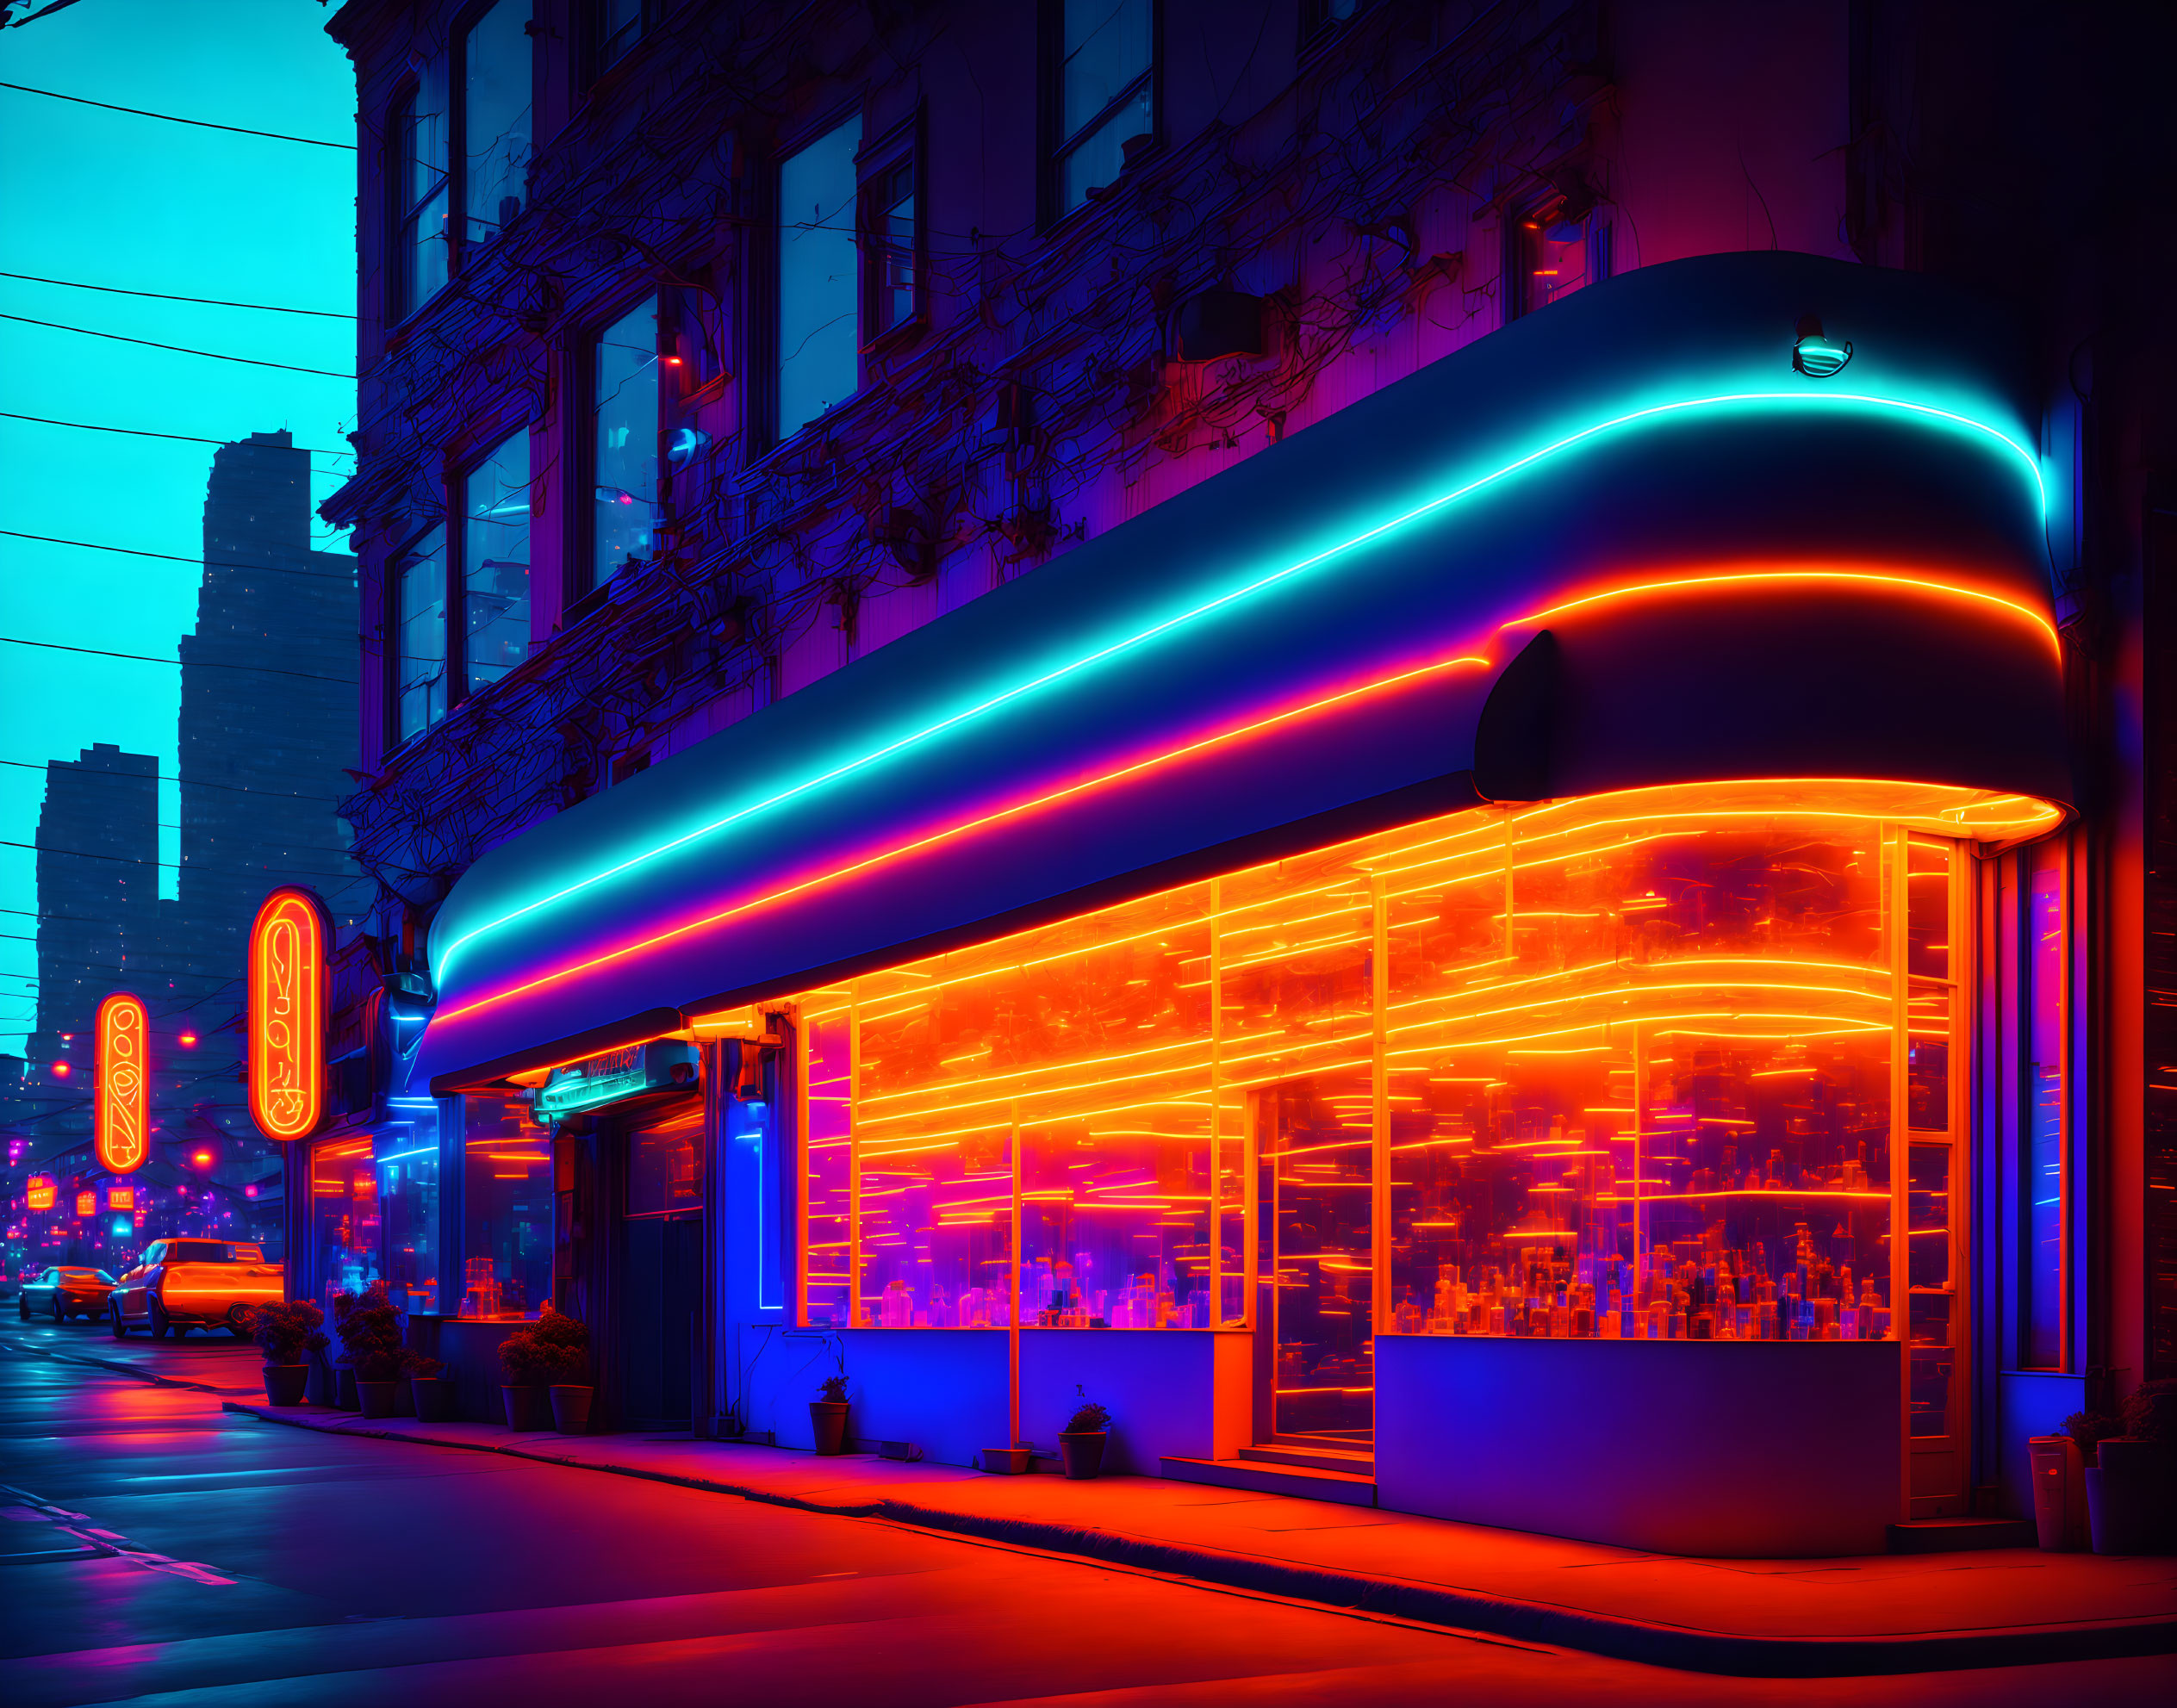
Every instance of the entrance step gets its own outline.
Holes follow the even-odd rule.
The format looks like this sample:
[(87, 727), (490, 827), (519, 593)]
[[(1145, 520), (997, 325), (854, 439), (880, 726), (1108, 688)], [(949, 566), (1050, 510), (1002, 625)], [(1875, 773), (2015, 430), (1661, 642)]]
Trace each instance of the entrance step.
[(1274, 1444), (1240, 1448), (1237, 1456), (1241, 1460), (1289, 1467), (1374, 1477), (1373, 1452), (1321, 1446)]
[(1992, 1517), (1962, 1516), (1894, 1523), (1888, 1526), (1888, 1548), (1892, 1554), (1923, 1554), (2003, 1548), (2031, 1548), (2037, 1545), (2037, 1528), (2031, 1520)]
[(1216, 1460), (1166, 1456), (1160, 1460), (1161, 1475), (1167, 1479), (1372, 1508), (1377, 1503), (1377, 1485), (1373, 1475), (1265, 1462), (1253, 1458)]

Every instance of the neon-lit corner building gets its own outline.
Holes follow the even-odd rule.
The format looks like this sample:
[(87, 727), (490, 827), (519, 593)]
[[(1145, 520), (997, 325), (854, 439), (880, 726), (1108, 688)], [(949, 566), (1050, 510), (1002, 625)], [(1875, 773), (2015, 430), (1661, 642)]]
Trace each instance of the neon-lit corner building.
[[(1021, 134), (1061, 140), (1014, 193), (972, 185), (945, 79), (1071, 50), (996, 21), (976, 48), (931, 45), (917, 84), (793, 96), (861, 127), (843, 144), (849, 346), (818, 413), (799, 419), (797, 225), (724, 237), (663, 270), (605, 262), (532, 353), (564, 386), (526, 417), (421, 327), (476, 307), (519, 250), (521, 209), (451, 239), (462, 301), (436, 305), (432, 256), (366, 149), (364, 319), (364, 474), (331, 510), (359, 524), (378, 655), (364, 744), (379, 780), (349, 809), (374, 860), (417, 873), (432, 847), (473, 852), (386, 915), (334, 978), (346, 1112), (309, 1146), (289, 1272), (311, 1293), (387, 1277), (480, 1418), (495, 1407), (494, 1345), (546, 1299), (589, 1322), (606, 1425), (810, 1445), (806, 1399), (843, 1357), (861, 1441), (911, 1441), (950, 1464), (1018, 1441), (1050, 1451), (1079, 1387), (1114, 1411), (1116, 1468), (1689, 1553), (1879, 1552), (1906, 1522), (2030, 1514), (2025, 1443), (2104, 1394), (2086, 1373), (2144, 1326), (2143, 1256), (2110, 1226), (2126, 1189), (2119, 1096), (2093, 1077), (2129, 1025), (2097, 935), (2127, 892), (2074, 614), (2081, 428), (2030, 315), (1828, 225), (1850, 173), (1835, 162), (1777, 194), (1791, 242), (1742, 245), (1700, 186), (1744, 103), (1716, 81), (1639, 199), (1622, 173), (1675, 42), (1660, 22), (1618, 37), (1617, 115), (1556, 163), (1490, 155), (1498, 189), (1418, 202), (1369, 265), (1403, 266), (1399, 362), (1355, 319), (1284, 409), (1216, 416), (1253, 363), (1291, 365), (1353, 290), (1270, 241), (1126, 323), (1085, 318), (1085, 348), (1149, 351), (1154, 389), (1110, 443), (1057, 432), (1066, 357), (952, 407), (961, 434), (936, 449), (886, 440), (951, 380), (913, 352), (1036, 344), (939, 299), (961, 276), (953, 232), (1023, 229), (1008, 259), (1054, 299), (1113, 268), (1132, 219), (1194, 169), (1181, 65), (1152, 65), (1148, 151), (1072, 143), (1064, 75)], [(607, 111), (652, 99), (636, 40), (571, 28), (534, 61), (538, 195), (608, 143)], [(412, 38), (362, 4), (335, 20), (360, 53), (365, 103), (417, 133), (418, 63), (468, 65), (470, 114), (501, 5), (462, 35)], [(1370, 8), (1312, 34), (1248, 124), (1264, 136), (1384, 46)], [(405, 448), (383, 408), (432, 381), (444, 509), (383, 500)], [(779, 149), (733, 132), (750, 172), (828, 206), (816, 140), (778, 118)], [(931, 469), (1016, 504), (1011, 533), (930, 522)], [(632, 734), (541, 810), (524, 788), (615, 717)], [(1743, 42), (1801, 96), (1845, 79), (1746, 21)], [(609, 416), (640, 370), (661, 455), (645, 463)], [(473, 205), (483, 156), (456, 138), (438, 193)], [(517, 655), (505, 649), (507, 529), (522, 531)], [(1434, 220), (1466, 245), (1426, 275)], [(621, 299), (658, 289), (635, 348)]]

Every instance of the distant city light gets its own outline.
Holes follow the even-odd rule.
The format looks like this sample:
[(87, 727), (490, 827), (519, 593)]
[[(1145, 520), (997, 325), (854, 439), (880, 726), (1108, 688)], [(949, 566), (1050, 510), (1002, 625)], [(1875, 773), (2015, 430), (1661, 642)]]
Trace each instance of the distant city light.
[(196, 1166), (202, 1167), (210, 1165), (213, 1160), (212, 1153), (208, 1151), (197, 1151), (191, 1159)]
[(65, 1060), (55, 1060), (51, 1066), (51, 1071), (56, 1078), (66, 1078), (72, 1071), (72, 1065)]
[(258, 1189), (256, 1184), (252, 1183), (245, 1186), (245, 1196), (254, 1198), (258, 1194)]
[(177, 1042), (183, 1047), (193, 1047), (198, 1043), (198, 1035), (192, 1031), (184, 1031), (178, 1035)]

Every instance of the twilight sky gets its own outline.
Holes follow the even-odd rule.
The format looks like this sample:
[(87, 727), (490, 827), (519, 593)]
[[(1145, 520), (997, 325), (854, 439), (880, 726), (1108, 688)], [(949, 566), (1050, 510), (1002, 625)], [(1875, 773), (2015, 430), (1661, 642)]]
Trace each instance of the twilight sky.
[[(198, 570), (191, 564), (28, 542), (7, 534), (40, 535), (197, 558), (211, 445), (30, 423), (12, 414), (227, 440), (287, 426), (300, 446), (345, 452), (355, 407), (353, 382), (152, 349), (0, 318), (0, 637), (174, 658), (178, 637), (193, 625)], [(196, 127), (0, 87), (0, 273), (239, 302), (351, 313), (353, 307), (354, 152)], [(153, 112), (350, 145), (354, 141), (352, 69), (323, 28), (331, 9), (313, 0), (81, 0), (60, 13), (0, 32), (0, 82)], [(96, 658), (0, 643), (0, 1051), (18, 1053), (34, 1015), (34, 842), (46, 762), (102, 741), (160, 758), (163, 825), (174, 825), (178, 666)], [(149, 299), (0, 276), (0, 314), (345, 375), (353, 369), (352, 320)], [(314, 491), (321, 500), (352, 464), (314, 458)], [(162, 860), (178, 857), (171, 828), (162, 832)], [(161, 893), (175, 893), (171, 866), (161, 869)]]

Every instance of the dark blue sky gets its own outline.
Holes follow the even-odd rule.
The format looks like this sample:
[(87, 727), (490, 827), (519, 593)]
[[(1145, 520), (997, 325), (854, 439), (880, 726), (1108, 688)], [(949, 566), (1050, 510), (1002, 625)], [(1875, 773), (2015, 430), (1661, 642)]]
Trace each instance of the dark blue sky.
[[(346, 313), (353, 308), (354, 152), (183, 126), (0, 88), (0, 271), (130, 289)], [(311, 0), (81, 0), (61, 13), (0, 32), (0, 81), (128, 107), (345, 144), (355, 141), (351, 65), (322, 29), (331, 9)], [(353, 382), (164, 351), (0, 320), (0, 412), (221, 439), (287, 426), (301, 445), (345, 451), (354, 411)], [(194, 557), (201, 553), (202, 500), (213, 446), (0, 419), (0, 529)], [(102, 740), (158, 756), (169, 780), (174, 763), (179, 669), (0, 644), (0, 841), (32, 842), (44, 782), (37, 766)], [(196, 568), (0, 537), (0, 636), (171, 658), (195, 619)], [(351, 320), (166, 301), (0, 277), (0, 314), (346, 375), (354, 367)], [(0, 1051), (21, 1051), (35, 986), (34, 855), (0, 845)], [(317, 463), (314, 488), (321, 499), (352, 466), (345, 460)], [(170, 779), (160, 818), (171, 826), (177, 807)], [(171, 830), (160, 857), (177, 858)]]

